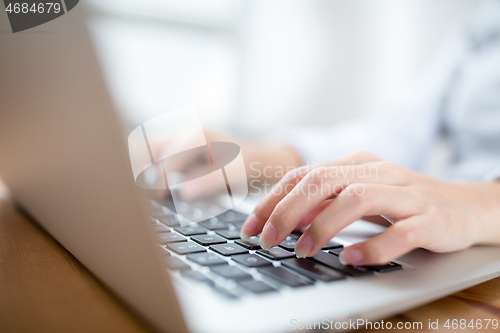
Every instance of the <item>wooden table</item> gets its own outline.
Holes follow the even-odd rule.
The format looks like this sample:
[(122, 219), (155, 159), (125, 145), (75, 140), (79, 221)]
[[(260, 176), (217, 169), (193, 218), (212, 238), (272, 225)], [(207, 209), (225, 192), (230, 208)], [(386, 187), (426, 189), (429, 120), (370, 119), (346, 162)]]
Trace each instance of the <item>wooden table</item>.
[[(121, 332), (152, 332), (153, 330), (123, 305), (98, 282), (76, 259), (39, 227), (17, 211), (8, 199), (4, 198), (0, 200), (0, 332)], [(398, 322), (423, 322), (425, 329), (429, 319), (433, 320), (439, 319), (441, 326), (448, 319), (476, 319), (495, 318), (500, 320), (500, 277), (388, 319), (395, 327)], [(443, 332), (454, 331), (441, 328)], [(457, 330), (465, 333), (470, 330)]]

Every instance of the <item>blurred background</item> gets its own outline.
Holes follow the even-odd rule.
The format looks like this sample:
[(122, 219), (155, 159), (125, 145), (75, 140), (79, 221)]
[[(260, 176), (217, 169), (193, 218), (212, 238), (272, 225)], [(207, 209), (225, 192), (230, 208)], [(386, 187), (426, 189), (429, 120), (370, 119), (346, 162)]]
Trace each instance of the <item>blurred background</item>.
[(87, 2), (93, 14), (90, 25), (111, 93), (128, 126), (132, 128), (157, 115), (187, 105), (196, 104), (204, 127), (229, 129), (243, 135), (255, 135), (279, 127), (302, 126), (328, 126), (342, 120), (378, 111), (421, 72), (455, 30), (461, 27), (470, 13), (481, 4), (482, 0), (271, 0), (92, 0)]

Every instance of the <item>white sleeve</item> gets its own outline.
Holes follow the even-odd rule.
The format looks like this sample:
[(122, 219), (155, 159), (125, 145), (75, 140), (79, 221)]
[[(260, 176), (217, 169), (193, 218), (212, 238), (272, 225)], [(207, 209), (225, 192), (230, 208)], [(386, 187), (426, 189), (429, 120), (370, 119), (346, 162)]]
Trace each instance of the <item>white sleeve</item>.
[(419, 170), (426, 155), (442, 128), (442, 111), (446, 98), (446, 94), (454, 73), (465, 51), (465, 44), (463, 39), (459, 36), (451, 41), (422, 78), (406, 94), (408, 98), (404, 97), (388, 111), (380, 115), (374, 115), (364, 118), (341, 123), (331, 127), (323, 128), (302, 128), (279, 131), (273, 136), (276, 140), (294, 147), (300, 154), (305, 164), (312, 164), (349, 154), (361, 150), (370, 152), (382, 158), (399, 164), (414, 170)]
[(312, 164), (332, 159), (359, 151), (367, 151), (383, 159), (394, 162), (409, 168), (418, 170), (422, 160), (437, 135), (440, 125), (438, 106), (431, 103), (427, 103), (404, 112), (392, 113), (344, 122), (332, 127), (323, 129), (313, 128), (306, 128), (298, 130), (287, 142), (298, 151), (304, 163)]

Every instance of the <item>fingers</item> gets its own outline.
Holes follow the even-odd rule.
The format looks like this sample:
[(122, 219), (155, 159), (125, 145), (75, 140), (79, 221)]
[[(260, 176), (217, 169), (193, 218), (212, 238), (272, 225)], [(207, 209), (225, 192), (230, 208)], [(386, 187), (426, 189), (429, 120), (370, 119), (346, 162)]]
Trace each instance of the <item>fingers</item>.
[[(314, 255), (334, 236), (343, 228), (364, 216), (377, 215), (385, 215), (393, 217), (395, 219), (403, 219), (418, 213), (418, 206), (416, 200), (409, 195), (405, 187), (379, 184), (351, 184), (342, 191), (336, 199), (324, 210), (316, 216), (311, 225), (304, 233), (296, 244), (296, 254), (300, 257), (305, 257)], [(358, 189), (363, 187), (363, 191)]]
[(314, 168), (314, 166), (305, 166), (293, 170), (287, 173), (283, 179), (275, 185), (272, 189), (264, 198), (260, 200), (253, 212), (250, 215), (242, 226), (241, 235), (241, 239), (247, 239), (252, 236), (259, 234), (263, 228), (264, 225), (273, 211), (275, 207), (296, 185), (308, 172)]
[(361, 152), (340, 158), (336, 160), (325, 163), (297, 168), (286, 174), (284, 178), (273, 187), (273, 190), (262, 199), (242, 227), (242, 232), (241, 237), (245, 239), (251, 236), (259, 234), (274, 210), (276, 206), (302, 179), (312, 170), (318, 167), (332, 165), (342, 166), (343, 165), (355, 165), (369, 162), (380, 161), (379, 158), (371, 154), (364, 152)]
[(326, 200), (319, 206), (313, 210), (302, 219), (297, 225), (295, 229), (299, 229), (303, 227), (309, 226), (317, 215), (323, 211), (333, 201), (330, 200)]
[(358, 265), (370, 265), (385, 264), (392, 260), (397, 258), (417, 248), (425, 246), (426, 240), (425, 234), (428, 231), (422, 228), (423, 216), (418, 215), (399, 222), (389, 227), (386, 231), (363, 242), (348, 247), (341, 252), (339, 259), (345, 264)]
[[(351, 183), (349, 191), (357, 192), (364, 189), (365, 184), (381, 184), (398, 185), (406, 183), (406, 177), (404, 172), (391, 172), (394, 169), (392, 163), (384, 162), (383, 163), (342, 166), (324, 167), (316, 168), (307, 174), (275, 207), (260, 237), (261, 243), (269, 247), (277, 245), (283, 241), (286, 237), (307, 214), (327, 199), (334, 197), (343, 192), (347, 185)], [(352, 186), (353, 182), (358, 182), (357, 186)]]

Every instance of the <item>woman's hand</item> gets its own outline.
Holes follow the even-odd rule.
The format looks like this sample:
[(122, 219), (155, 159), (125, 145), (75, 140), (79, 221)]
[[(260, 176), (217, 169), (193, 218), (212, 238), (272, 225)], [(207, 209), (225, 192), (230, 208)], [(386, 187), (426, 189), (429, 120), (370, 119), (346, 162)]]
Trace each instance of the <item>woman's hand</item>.
[(455, 184), (442, 182), (408, 170), (396, 164), (384, 161), (368, 153), (361, 152), (350, 156), (319, 165), (302, 167), (289, 172), (257, 206), (242, 227), (242, 239), (261, 233), (260, 244), (265, 250), (278, 245), (297, 227), (309, 225), (296, 244), (296, 253), (298, 257), (314, 256), (334, 236), (342, 229), (357, 220), (381, 215), (393, 224), (385, 231), (363, 242), (347, 247), (342, 253), (340, 259), (345, 263), (355, 265), (382, 264), (401, 256), (416, 248), (421, 247), (436, 252), (448, 252), (464, 249), (478, 243), (500, 243), (500, 183)]

